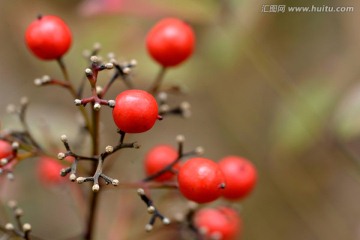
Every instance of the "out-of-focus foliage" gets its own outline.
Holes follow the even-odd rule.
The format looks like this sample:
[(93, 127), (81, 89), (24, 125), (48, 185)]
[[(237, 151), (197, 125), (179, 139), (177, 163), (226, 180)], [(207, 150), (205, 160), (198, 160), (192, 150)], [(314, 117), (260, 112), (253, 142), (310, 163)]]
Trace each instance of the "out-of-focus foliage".
[[(356, 1), (259, 1), (247, 0), (179, 1), (141, 0), (29, 1), (0, 1), (0, 53), (0, 86), (2, 116), (8, 103), (15, 103), (25, 94), (32, 100), (29, 117), (34, 122), (36, 134), (41, 139), (40, 125), (45, 123), (57, 127), (52, 131), (55, 138), (61, 133), (77, 135), (74, 131), (67, 132), (76, 117), (72, 99), (57, 88), (34, 88), (32, 79), (46, 74), (62, 76), (55, 63), (38, 61), (28, 52), (23, 43), (23, 33), (27, 25), (39, 13), (60, 15), (70, 25), (74, 35), (74, 45), (66, 59), (72, 78), (80, 82), (86, 62), (81, 59), (82, 51), (91, 47), (94, 42), (102, 43), (104, 56), (111, 51), (124, 60), (134, 58), (139, 61), (134, 80), (141, 89), (149, 85), (159, 68), (145, 52), (144, 38), (149, 28), (160, 18), (170, 16), (182, 17), (193, 25), (197, 34), (197, 49), (193, 58), (183, 65), (168, 72), (164, 85), (185, 85), (189, 96), (177, 96), (176, 100), (186, 98), (192, 103), (193, 116), (187, 121), (176, 119), (160, 122), (150, 133), (131, 137), (142, 144), (140, 151), (123, 153), (124, 158), (114, 171), (120, 181), (135, 180), (142, 176), (141, 162), (143, 154), (157, 143), (174, 143), (174, 137), (180, 133), (184, 134), (188, 148), (200, 145), (204, 146), (207, 157), (217, 160), (228, 154), (242, 155), (252, 160), (259, 169), (259, 182), (254, 194), (241, 203), (244, 220), (244, 240), (277, 240), (281, 239), (302, 240), (355, 240), (360, 238), (360, 212), (357, 205), (360, 198), (359, 137), (360, 132), (359, 111), (360, 32), (358, 27), (360, 3)], [(75, 235), (82, 223), (77, 212), (60, 210), (53, 207), (59, 197), (68, 194), (64, 192), (45, 192), (33, 187), (32, 176), (33, 160), (18, 166), (19, 181), (10, 185), (0, 189), (1, 199), (18, 198), (28, 213), (27, 218), (34, 224), (34, 232), (49, 236), (60, 229), (65, 217), (72, 226), (67, 233), (58, 231), (58, 238)], [(102, 223), (97, 234), (108, 239), (138, 239), (147, 217), (130, 190), (112, 191), (104, 195), (100, 218)], [(262, 6), (267, 4), (280, 4), (288, 6), (354, 6), (354, 13), (261, 13)], [(104, 145), (114, 140), (114, 124), (104, 120)], [(157, 202), (170, 198), (175, 205), (178, 195), (155, 192)], [(49, 226), (42, 232), (43, 221), (50, 222), (54, 213), (59, 216), (58, 226)], [(145, 236), (149, 239), (170, 239), (167, 232)], [(170, 216), (178, 210), (168, 203), (166, 210)], [(115, 95), (125, 87), (118, 83), (111, 94)], [(62, 202), (61, 210), (72, 205), (74, 201)], [(39, 195), (48, 200), (39, 202)], [(48, 216), (49, 208), (54, 212)], [(116, 235), (116, 228), (121, 235)]]

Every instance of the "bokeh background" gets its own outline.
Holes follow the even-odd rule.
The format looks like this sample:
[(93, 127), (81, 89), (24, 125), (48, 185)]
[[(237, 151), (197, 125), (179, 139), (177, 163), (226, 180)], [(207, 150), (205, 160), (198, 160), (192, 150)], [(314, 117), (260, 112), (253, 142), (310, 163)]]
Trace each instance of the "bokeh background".
[[(129, 137), (143, 145), (139, 150), (126, 150), (118, 156), (110, 174), (123, 182), (136, 181), (143, 176), (142, 164), (143, 156), (150, 148), (160, 143), (175, 144), (175, 135), (185, 135), (187, 151), (203, 145), (206, 157), (216, 161), (229, 154), (245, 156), (257, 166), (259, 174), (258, 186), (250, 197), (232, 205), (240, 210), (244, 223), (242, 240), (319, 240), (360, 239), (360, 84), (360, 60), (359, 1), (339, 1), (308, 0), (300, 1), (238, 0), (178, 1), (140, 0), (80, 0), (57, 1), (35, 0), (30, 1), (12, 0), (0, 0), (0, 103), (2, 128), (18, 127), (16, 120), (6, 114), (6, 106), (10, 103), (18, 104), (23, 95), (31, 100), (28, 117), (34, 135), (46, 145), (51, 138), (62, 149), (58, 139), (63, 132), (73, 139), (77, 136), (77, 113), (71, 97), (64, 90), (54, 87), (36, 88), (33, 83), (34, 79), (45, 74), (61, 79), (61, 74), (55, 62), (42, 62), (28, 52), (24, 44), (24, 30), (38, 13), (59, 15), (69, 24), (74, 36), (74, 43), (65, 60), (74, 83), (80, 83), (86, 63), (82, 55), (83, 49), (90, 49), (96, 41), (101, 43), (103, 56), (113, 51), (120, 60), (136, 59), (139, 63), (134, 72), (134, 81), (139, 88), (147, 88), (159, 69), (146, 53), (144, 41), (147, 32), (156, 21), (164, 17), (173, 16), (185, 19), (194, 27), (197, 37), (197, 47), (194, 56), (181, 66), (170, 70), (165, 77), (164, 86), (181, 85), (187, 94), (170, 97), (175, 104), (186, 99), (192, 105), (191, 119), (167, 118), (149, 132)], [(33, 234), (45, 239), (75, 239), (81, 232), (83, 221), (83, 205), (74, 194), (77, 189), (70, 185), (53, 188), (44, 187), (36, 178), (36, 158), (17, 165), (15, 182), (2, 181), (0, 186), (1, 202), (16, 198), (25, 211), (25, 219), (33, 225)], [(174, 230), (157, 230), (151, 234), (145, 234), (143, 228), (148, 218), (144, 205), (137, 197), (134, 189), (123, 190), (111, 189), (103, 193), (98, 219), (97, 239), (181, 239)], [(262, 6), (271, 4), (293, 6), (353, 6), (354, 13), (261, 13)], [(153, 198), (170, 218), (180, 210), (183, 199), (178, 193), (154, 190)], [(110, 110), (103, 110), (102, 146), (112, 144), (116, 140), (115, 127), (111, 121)], [(8, 211), (1, 206), (0, 223), (3, 224), (11, 218)], [(109, 98), (125, 88), (120, 81), (109, 94)], [(105, 80), (108, 74), (101, 74)]]

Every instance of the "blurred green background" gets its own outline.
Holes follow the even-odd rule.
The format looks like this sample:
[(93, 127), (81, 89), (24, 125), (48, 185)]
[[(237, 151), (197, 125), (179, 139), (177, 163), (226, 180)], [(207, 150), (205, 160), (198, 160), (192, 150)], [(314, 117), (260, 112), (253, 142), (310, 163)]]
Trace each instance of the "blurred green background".
[[(235, 205), (240, 209), (244, 222), (243, 240), (319, 240), (360, 239), (360, 87), (359, 83), (360, 59), (359, 2), (351, 0), (343, 1), (314, 0), (310, 1), (228, 0), (197, 1), (113, 0), (55, 1), (37, 0), (27, 1), (15, 0), (11, 1), (1, 0), (0, 5), (0, 108), (3, 121), (2, 128), (17, 125), (4, 112), (9, 103), (17, 104), (22, 96), (30, 97), (29, 118), (34, 133), (44, 144), (49, 136), (61, 147), (59, 136), (65, 132), (71, 139), (76, 137), (76, 109), (70, 96), (61, 89), (53, 87), (36, 88), (32, 80), (45, 74), (61, 79), (61, 74), (55, 62), (42, 62), (28, 52), (23, 42), (25, 29), (38, 13), (58, 15), (68, 23), (73, 33), (74, 41), (70, 52), (65, 58), (72, 79), (79, 84), (86, 64), (81, 51), (91, 48), (96, 41), (103, 45), (102, 55), (113, 52), (122, 60), (137, 59), (139, 64), (134, 73), (135, 84), (140, 88), (146, 88), (151, 82), (159, 68), (146, 53), (144, 41), (147, 32), (156, 21), (164, 17), (173, 16), (187, 20), (194, 27), (197, 37), (196, 52), (191, 59), (179, 67), (170, 70), (165, 77), (164, 86), (180, 85), (187, 90), (187, 95), (173, 96), (174, 102), (186, 100), (192, 104), (192, 117), (188, 120), (170, 118), (158, 123), (152, 131), (130, 137), (143, 145), (140, 150), (127, 150), (121, 153), (121, 163), (117, 162), (111, 173), (121, 181), (134, 181), (144, 176), (141, 168), (142, 156), (157, 143), (175, 144), (175, 136), (180, 133), (186, 136), (186, 149), (190, 150), (199, 145), (205, 147), (205, 156), (216, 161), (229, 154), (246, 156), (257, 166), (259, 173), (258, 186), (250, 197)], [(73, 186), (55, 190), (44, 189), (36, 179), (35, 166), (37, 158), (19, 164), (16, 173), (17, 181), (0, 186), (1, 201), (17, 198), (25, 210), (25, 217), (34, 227), (34, 234), (49, 239), (62, 239), (80, 234), (82, 226), (81, 205), (72, 199)], [(146, 234), (142, 232), (148, 216), (143, 205), (133, 190), (111, 190), (103, 193), (96, 239), (165, 239), (181, 237), (170, 231)], [(355, 11), (347, 13), (262, 13), (262, 6), (274, 4), (292, 6), (353, 6)], [(177, 211), (179, 194), (154, 191), (154, 197), (170, 217)], [(109, 110), (105, 110), (103, 118), (103, 146), (114, 143), (116, 137)], [(108, 97), (126, 88), (119, 82)], [(43, 125), (49, 125), (52, 130), (44, 133)]]

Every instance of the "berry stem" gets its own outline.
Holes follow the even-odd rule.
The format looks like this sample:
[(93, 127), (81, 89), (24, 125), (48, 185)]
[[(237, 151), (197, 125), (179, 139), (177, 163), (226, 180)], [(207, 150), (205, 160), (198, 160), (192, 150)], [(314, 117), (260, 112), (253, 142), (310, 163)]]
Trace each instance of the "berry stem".
[[(64, 77), (65, 81), (69, 83), (69, 87), (66, 89), (69, 89), (70, 92), (74, 99), (75, 99), (79, 98), (77, 93), (73, 85), (70, 80), (66, 65), (65, 64), (62, 58), (58, 58), (57, 61), (58, 64)], [(93, 131), (92, 132), (90, 121), (87, 113), (84, 107), (81, 107), (79, 108), (85, 122), (85, 125), (91, 134)]]
[(166, 67), (161, 67), (161, 68), (156, 77), (151, 88), (149, 89), (149, 93), (153, 94), (154, 96), (157, 93), (160, 87), (167, 69)]
[[(89, 214), (87, 222), (87, 226), (86, 231), (84, 237), (85, 240), (89, 240), (93, 239), (95, 221), (96, 219), (96, 212), (98, 204), (99, 194), (101, 192), (91, 191), (90, 201), (89, 206)], [(100, 112), (93, 109), (92, 110), (93, 129), (92, 136), (92, 155), (96, 157), (99, 153), (99, 137)], [(92, 165), (92, 169), (91, 172), (93, 172), (97, 171), (98, 165), (98, 164), (95, 160)], [(100, 159), (97, 161), (101, 161)]]

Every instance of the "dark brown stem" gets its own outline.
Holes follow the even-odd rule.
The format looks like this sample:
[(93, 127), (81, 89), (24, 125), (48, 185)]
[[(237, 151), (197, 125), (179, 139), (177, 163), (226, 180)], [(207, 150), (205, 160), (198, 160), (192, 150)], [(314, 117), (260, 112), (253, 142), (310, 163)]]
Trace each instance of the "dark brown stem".
[[(93, 239), (95, 221), (96, 219), (96, 211), (97, 209), (100, 192), (96, 192), (92, 191), (90, 196), (89, 213), (86, 230), (84, 237), (85, 240), (89, 240)], [(92, 110), (93, 122), (92, 144), (92, 155), (96, 157), (99, 153), (99, 130), (100, 116), (100, 112), (95, 110)], [(97, 170), (98, 164), (98, 163), (94, 161), (93, 163), (91, 172), (95, 172)], [(100, 158), (99, 161), (101, 161)]]
[(161, 68), (159, 72), (154, 81), (152, 86), (149, 90), (150, 93), (155, 95), (158, 91), (164, 78), (165, 73), (167, 68), (165, 67), (161, 67)]

